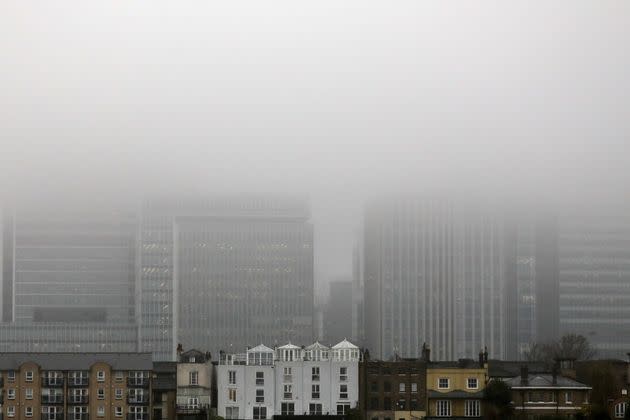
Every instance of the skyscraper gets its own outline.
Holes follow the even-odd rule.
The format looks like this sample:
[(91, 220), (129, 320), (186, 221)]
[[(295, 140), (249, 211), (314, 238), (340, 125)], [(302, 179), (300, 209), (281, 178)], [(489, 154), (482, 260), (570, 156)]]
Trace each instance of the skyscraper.
[(141, 342), (143, 351), (151, 351), (160, 359), (172, 359), (176, 343), (181, 343), (187, 348), (200, 348), (214, 352), (239, 348), (259, 343), (308, 342), (313, 339), (313, 235), (308, 206), (304, 200), (288, 198), (242, 197), (221, 197), (207, 200), (152, 200), (145, 203), (142, 213), (141, 272)]
[(450, 359), (475, 356), (486, 345), (492, 357), (504, 357), (506, 350), (506, 291), (505, 286), (504, 223), (502, 212), (489, 205), (477, 206), (465, 201), (456, 201), (437, 198), (398, 198), (371, 201), (366, 208), (364, 226), (365, 266), (365, 306), (366, 344), (372, 354), (385, 359), (397, 354), (404, 357), (418, 357), (423, 343), (427, 343), (432, 349), (436, 359)]

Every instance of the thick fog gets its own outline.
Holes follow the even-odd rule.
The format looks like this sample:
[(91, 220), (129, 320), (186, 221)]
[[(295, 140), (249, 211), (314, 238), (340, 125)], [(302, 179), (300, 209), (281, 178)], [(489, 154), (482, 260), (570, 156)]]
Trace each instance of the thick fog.
[(616, 206), (628, 203), (630, 119), (630, 3), (621, 1), (451, 2), (280, 1), (264, 2), (29, 2), (5, 0), (0, 3), (0, 183), (5, 201), (17, 196), (57, 201), (68, 195), (93, 205), (113, 197), (133, 197), (152, 193), (291, 192), (310, 196), (315, 226), (317, 282), (351, 274), (354, 233), (360, 225), (363, 199), (384, 192), (440, 192), (516, 196), (534, 203), (542, 197), (569, 206), (607, 202)]

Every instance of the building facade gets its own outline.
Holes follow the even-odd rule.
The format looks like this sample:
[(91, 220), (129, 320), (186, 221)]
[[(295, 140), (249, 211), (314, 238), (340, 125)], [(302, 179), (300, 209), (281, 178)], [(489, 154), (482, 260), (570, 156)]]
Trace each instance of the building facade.
[(488, 345), (494, 357), (505, 358), (507, 344), (504, 219), (501, 212), (490, 206), (474, 206), (469, 203), (436, 198), (393, 198), (370, 202), (366, 209), (364, 231), (364, 269), (366, 346), (375, 357), (385, 359), (398, 355), (402, 357), (417, 357), (423, 342), (431, 344), (436, 360), (452, 360), (461, 357), (475, 357), (480, 348)]
[(134, 420), (148, 420), (151, 412), (151, 380), (152, 362), (150, 354), (132, 353), (4, 353), (0, 359), (0, 372), (2, 376), (2, 393), (3, 397), (2, 412), (4, 419), (29, 420), (33, 418), (44, 420), (115, 420), (119, 419)]
[(358, 347), (345, 340), (330, 348), (317, 343), (305, 348), (289, 344), (274, 349), (261, 345), (250, 349), (244, 354), (222, 354), (217, 370), (217, 401), (218, 415), (229, 419), (268, 419), (276, 415), (290, 416), (297, 415), (343, 415), (358, 404), (358, 364), (361, 356)]
[(212, 403), (211, 395), (212, 381), (212, 373), (211, 354), (194, 350), (190, 350), (185, 352), (178, 351), (177, 378), (176, 413), (179, 420), (185, 419), (190, 420), (198, 419), (205, 420), (210, 414)]

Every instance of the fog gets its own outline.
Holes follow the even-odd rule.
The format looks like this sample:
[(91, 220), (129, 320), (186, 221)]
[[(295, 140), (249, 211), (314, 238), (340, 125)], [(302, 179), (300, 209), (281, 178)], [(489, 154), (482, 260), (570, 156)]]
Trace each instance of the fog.
[(0, 5), (0, 183), (5, 201), (35, 197), (45, 203), (72, 196), (86, 202), (151, 194), (199, 194), (263, 192), (299, 193), (310, 196), (315, 227), (315, 271), (318, 284), (351, 273), (354, 233), (360, 224), (364, 199), (385, 192), (442, 192), (514, 197), (535, 203), (541, 196), (560, 204), (628, 204), (630, 116), (630, 3), (621, 1), (495, 2), (437, 2), (291, 1), (214, 3), (206, 2), (28, 2), (5, 0)]

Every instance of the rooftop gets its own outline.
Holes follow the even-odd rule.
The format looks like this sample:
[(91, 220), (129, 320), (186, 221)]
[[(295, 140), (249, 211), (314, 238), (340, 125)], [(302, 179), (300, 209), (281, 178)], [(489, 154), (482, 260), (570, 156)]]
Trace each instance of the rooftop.
[(28, 362), (36, 363), (42, 370), (60, 370), (64, 371), (75, 370), (87, 370), (94, 364), (98, 362), (102, 362), (111, 366), (115, 370), (144, 370), (148, 371), (153, 369), (152, 353), (82, 353), (60, 352), (24, 353), (2, 353), (0, 359), (0, 370), (12, 370)]

